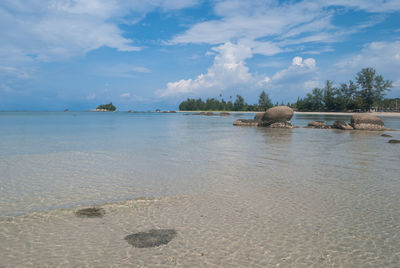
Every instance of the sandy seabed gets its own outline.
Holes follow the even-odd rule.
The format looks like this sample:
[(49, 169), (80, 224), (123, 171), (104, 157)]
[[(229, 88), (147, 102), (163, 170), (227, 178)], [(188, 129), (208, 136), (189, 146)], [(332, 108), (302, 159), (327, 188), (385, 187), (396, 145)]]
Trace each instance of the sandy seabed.
[[(26, 215), (3, 220), (0, 225), (0, 258), (2, 267), (280, 267), (396, 267), (400, 261), (400, 255), (391, 254), (400, 248), (400, 240), (393, 237), (386, 239), (386, 244), (376, 244), (375, 237), (368, 237), (368, 229), (374, 226), (363, 226), (362, 222), (349, 226), (342, 225), (343, 215), (326, 220), (324, 214), (332, 209), (327, 203), (308, 204), (298, 203), (288, 195), (255, 193), (251, 197), (228, 191), (217, 194), (208, 194), (168, 197), (157, 199), (139, 199), (117, 203), (104, 204), (105, 215), (100, 218), (80, 218), (75, 216), (76, 209), (57, 210)], [(177, 234), (169, 244), (151, 248), (133, 248), (123, 238), (133, 233), (145, 231), (150, 229), (175, 229)], [(376, 251), (377, 246), (384, 252)]]

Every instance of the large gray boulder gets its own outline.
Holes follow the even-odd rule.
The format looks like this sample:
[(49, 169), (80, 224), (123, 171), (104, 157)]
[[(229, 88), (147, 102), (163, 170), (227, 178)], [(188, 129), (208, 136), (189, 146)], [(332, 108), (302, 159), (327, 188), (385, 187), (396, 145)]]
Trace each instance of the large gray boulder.
[(290, 121), (294, 113), (293, 109), (287, 106), (278, 106), (271, 108), (264, 112), (262, 117), (262, 121), (273, 121), (275, 122)]
[(255, 115), (254, 119), (239, 119), (234, 122), (233, 125), (238, 126), (261, 126), (275, 128), (293, 128), (290, 122), (290, 120), (294, 114), (293, 110), (289, 107), (285, 106), (279, 106), (268, 109), (266, 112), (260, 112)]
[(382, 120), (379, 118), (370, 114), (362, 113), (357, 113), (352, 116), (351, 121), (351, 125), (354, 129), (359, 130), (385, 130), (384, 124)]
[(260, 126), (270, 126), (274, 124), (274, 128), (275, 127), (280, 124), (275, 124), (276, 123), (283, 123), (286, 125), (290, 124), (290, 120), (292, 117), (294, 113), (293, 109), (287, 106), (278, 106), (269, 109), (265, 112), (259, 113), (258, 112), (254, 118), (254, 119), (257, 123), (258, 121)]

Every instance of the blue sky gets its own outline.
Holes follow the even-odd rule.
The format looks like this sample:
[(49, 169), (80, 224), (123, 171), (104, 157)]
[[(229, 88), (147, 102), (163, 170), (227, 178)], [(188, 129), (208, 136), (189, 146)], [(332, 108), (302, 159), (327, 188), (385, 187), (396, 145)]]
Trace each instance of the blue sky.
[(87, 0), (1, 0), (0, 5), (0, 110), (85, 110), (95, 108), (98, 104), (112, 102), (121, 110), (177, 109), (178, 103), (189, 97), (218, 97), (220, 93), (226, 99), (240, 93), (248, 103), (255, 103), (261, 91), (265, 90), (274, 101), (292, 102), (308, 93), (315, 87), (322, 87), (326, 79), (332, 80), (338, 84), (353, 79), (356, 73), (365, 67), (373, 67), (387, 79), (392, 80), (394, 87), (387, 97), (400, 97), (400, 0), (368, 0), (252, 1), (151, 0), (147, 1)]

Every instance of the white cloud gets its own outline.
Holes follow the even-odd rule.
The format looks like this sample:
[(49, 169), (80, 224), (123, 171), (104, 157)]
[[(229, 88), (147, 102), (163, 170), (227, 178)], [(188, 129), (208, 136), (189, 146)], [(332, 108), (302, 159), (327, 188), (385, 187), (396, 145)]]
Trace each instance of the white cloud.
[(363, 0), (350, 0), (352, 1), (344, 0), (320, 0), (319, 3), (328, 6), (340, 6), (362, 10), (369, 12), (390, 12), (399, 11), (400, 9), (400, 2), (397, 0), (378, 0), (370, 1), (372, 0), (367, 1)]
[[(168, 83), (165, 90), (157, 91), (162, 96), (169, 96), (202, 92), (216, 90), (222, 90), (232, 87), (240, 88), (244, 83), (249, 88), (255, 88), (267, 85), (273, 91), (280, 91), (284, 90), (296, 92), (300, 89), (304, 91), (321, 84), (320, 77), (314, 58), (303, 59), (299, 57), (294, 58), (290, 66), (269, 76), (250, 73), (245, 61), (257, 54), (272, 56), (283, 52), (298, 51), (305, 51), (305, 54), (317, 54), (333, 51), (332, 43), (343, 41), (346, 37), (382, 22), (386, 18), (383, 14), (376, 15), (376, 12), (391, 12), (400, 10), (400, 2), (396, 0), (363, 1), (359, 0), (352, 1), (336, 0), (332, 1), (322, 0), (300, 1), (290, 2), (256, 0), (252, 1), (229, 0), (214, 1), (214, 13), (219, 18), (197, 23), (191, 26), (184, 32), (175, 36), (170, 40), (169, 44), (208, 44), (226, 49), (226, 46), (239, 47), (249, 53), (246, 57), (238, 57), (232, 62), (227, 61), (222, 50), (218, 49), (213, 64), (207, 72), (192, 79), (185, 79)], [(345, 27), (335, 25), (332, 21), (337, 10), (345, 11), (349, 9), (356, 9), (375, 14), (359, 24)], [(231, 63), (235, 68), (227, 68)]]
[(31, 0), (3, 0), (0, 4), (0, 34), (1, 38), (0, 49), (0, 58), (14, 65), (18, 62), (28, 62), (34, 60), (50, 61), (59, 60), (82, 55), (92, 50), (105, 46), (122, 51), (137, 51), (142, 48), (133, 44), (132, 40), (123, 36), (123, 31), (118, 27), (118, 23), (128, 23), (126, 16), (129, 14), (129, 21), (134, 22), (141, 18), (148, 12), (157, 8), (164, 10), (179, 9), (196, 4), (195, 1), (162, 0), (146, 1), (122, 1), (112, 0), (108, 1), (94, 0), (45, 0), (41, 1)]
[[(380, 74), (384, 74), (384, 78), (394, 80), (399, 79), (400, 61), (400, 41), (395, 41), (393, 42), (373, 42), (365, 45), (360, 52), (352, 55), (349, 55), (339, 61), (334, 65), (335, 69), (331, 73), (335, 73), (338, 77), (345, 76), (349, 73), (354, 75), (363, 68), (370, 67), (374, 68)], [(400, 90), (400, 86), (393, 82), (393, 91), (397, 91)]]
[(276, 81), (289, 78), (289, 77), (293, 78), (292, 77), (306, 74), (314, 71), (316, 67), (316, 63), (315, 59), (311, 58), (308, 58), (304, 60), (300, 57), (297, 56), (292, 59), (292, 64), (286, 69), (280, 71), (276, 73), (272, 76), (272, 81)]
[(14, 90), (9, 86), (5, 84), (0, 84), (0, 88), (3, 92), (8, 93), (13, 93), (16, 91)]
[(381, 68), (389, 71), (395, 67), (400, 68), (400, 41), (395, 41), (393, 42), (373, 42), (365, 45), (361, 52), (341, 60), (335, 66), (348, 70), (349, 68), (356, 69), (367, 67)]
[(137, 72), (144, 73), (150, 73), (151, 71), (151, 70), (145, 67), (141, 67), (137, 66), (132, 68), (134, 69), (133, 70)]
[(335, 13), (335, 8), (340, 7), (363, 10), (367, 12), (391, 12), (400, 10), (399, 0), (384, 0), (370, 1), (358, 0), (354, 1), (336, 0), (332, 1), (322, 0), (289, 2), (267, 1), (256, 0), (252, 1), (227, 0), (215, 2), (214, 11), (220, 18), (201, 22), (193, 25), (184, 33), (176, 35), (169, 43), (173, 44), (204, 43), (216, 45), (228, 42), (241, 43), (246, 45), (253, 49), (253, 53), (270, 56), (288, 50), (288, 46), (301, 45), (311, 43), (332, 43), (341, 41), (345, 37), (384, 21), (385, 15), (372, 16), (361, 24), (343, 27), (335, 26), (332, 21)]
[(233, 86), (238, 87), (246, 87), (251, 88), (258, 85), (257, 84), (266, 77), (258, 77), (250, 73), (248, 68), (245, 63), (245, 59), (252, 58), (252, 53), (250, 48), (239, 44), (228, 43), (213, 48), (213, 51), (217, 53), (214, 59), (213, 65), (208, 69), (207, 73), (198, 75), (196, 78), (192, 79), (182, 80), (174, 82), (169, 82), (166, 89), (156, 92), (162, 97), (179, 95), (184, 94), (193, 94), (216, 91), (216, 90), (223, 91)]
[(130, 78), (136, 77), (139, 73), (151, 73), (151, 70), (145, 67), (132, 65), (128, 64), (116, 64), (114, 65), (102, 66), (95, 68), (91, 71), (94, 75), (107, 76), (113, 77)]
[(127, 93), (124, 93), (119, 96), (122, 98), (127, 98), (131, 97), (131, 95), (128, 91)]
[(250, 48), (240, 45), (228, 43), (212, 49), (218, 53), (212, 65), (206, 74), (201, 74), (193, 79), (184, 79), (174, 82), (169, 82), (166, 89), (158, 91), (158, 95), (162, 97), (185, 95), (198, 95), (202, 93), (214, 93), (233, 88), (240, 90), (256, 90), (267, 88), (269, 92), (273, 92), (277, 93), (286, 87), (288, 91), (294, 88), (298, 91), (299, 87), (298, 85), (302, 84), (301, 91), (318, 83), (315, 79), (317, 71), (315, 59), (311, 58), (304, 59), (300, 57), (294, 57), (290, 66), (277, 72), (270, 77), (263, 75), (254, 74), (250, 73), (248, 68), (245, 63), (245, 60), (252, 57)]
[(0, 76), (8, 76), (10, 75), (20, 79), (26, 79), (31, 77), (27, 71), (23, 69), (18, 68), (11, 66), (0, 66)]

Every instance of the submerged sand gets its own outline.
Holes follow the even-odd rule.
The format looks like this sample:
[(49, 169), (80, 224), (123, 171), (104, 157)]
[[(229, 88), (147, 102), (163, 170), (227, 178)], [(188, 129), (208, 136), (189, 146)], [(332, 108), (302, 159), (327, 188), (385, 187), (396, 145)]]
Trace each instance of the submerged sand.
[[(1, 244), (0, 257), (3, 267), (193, 267), (380, 267), (395, 267), (400, 261), (399, 251), (400, 239), (393, 237), (385, 237), (385, 243), (378, 244), (375, 235), (388, 236), (384, 233), (374, 234), (373, 230), (379, 222), (371, 222), (367, 223), (358, 215), (347, 214), (346, 209), (335, 211), (339, 215), (332, 214), (334, 206), (325, 201), (311, 204), (306, 204), (291, 197), (290, 192), (284, 196), (282, 191), (274, 194), (254, 193), (251, 197), (243, 193), (235, 193), (227, 190), (218, 194), (207, 194), (136, 200), (102, 205), (105, 215), (101, 218), (79, 218), (74, 213), (77, 209), (50, 211), (12, 218), (0, 224)], [(149, 248), (135, 248), (124, 239), (128, 235), (139, 232), (145, 232), (151, 229), (167, 229), (176, 231), (176, 235), (168, 244)], [(385, 226), (395, 233), (400, 230), (398, 226)], [(323, 217), (331, 215), (328, 221)]]

